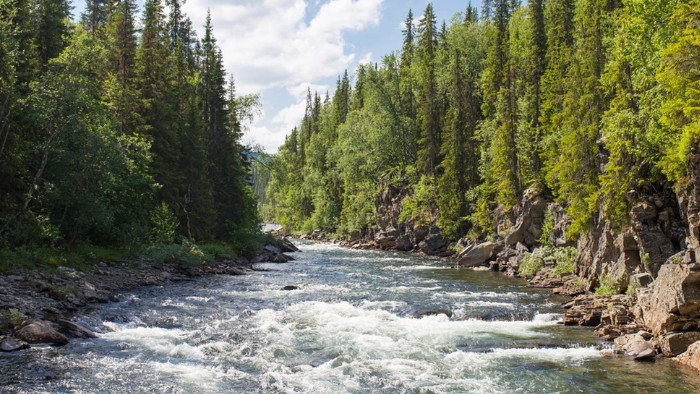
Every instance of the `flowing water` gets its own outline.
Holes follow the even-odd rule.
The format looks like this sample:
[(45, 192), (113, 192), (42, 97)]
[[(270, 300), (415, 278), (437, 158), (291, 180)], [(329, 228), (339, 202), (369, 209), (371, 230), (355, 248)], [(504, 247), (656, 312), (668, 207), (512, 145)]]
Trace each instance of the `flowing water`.
[[(34, 348), (27, 352), (0, 356), (0, 392), (213, 392), (312, 392), (316, 393), (367, 392), (696, 392), (700, 387), (699, 375), (672, 362), (640, 363), (602, 355), (590, 329), (564, 327), (556, 323), (561, 318), (560, 300), (546, 292), (526, 288), (523, 281), (488, 272), (449, 269), (450, 260), (393, 252), (352, 250), (324, 243), (300, 242), (302, 252), (294, 254), (298, 261), (283, 265), (259, 264), (268, 271), (242, 276), (217, 276), (151, 288), (124, 295), (124, 301), (95, 307), (74, 318), (103, 332), (98, 340), (76, 340), (62, 348)], [(300, 286), (298, 290), (282, 291), (286, 285)], [(426, 314), (426, 310), (452, 314)]]

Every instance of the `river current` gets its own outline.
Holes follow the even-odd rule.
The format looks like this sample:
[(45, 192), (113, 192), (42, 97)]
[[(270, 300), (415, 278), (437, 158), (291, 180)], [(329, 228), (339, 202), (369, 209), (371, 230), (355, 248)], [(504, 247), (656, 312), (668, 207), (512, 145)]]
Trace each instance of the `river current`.
[[(561, 317), (560, 299), (545, 291), (526, 288), (526, 282), (491, 272), (450, 269), (451, 260), (394, 252), (352, 250), (325, 243), (297, 241), (302, 251), (293, 255), (297, 260), (287, 264), (258, 264), (262, 271), (243, 276), (217, 276), (144, 289), (123, 295), (121, 302), (98, 306), (73, 317), (101, 332), (100, 339), (74, 340), (64, 348), (36, 347), (26, 352), (0, 356), (0, 392), (170, 392), (175, 393), (268, 392), (358, 393), (373, 392), (441, 393), (448, 392), (696, 392), (700, 389), (698, 374), (666, 360), (646, 364), (603, 355), (590, 329), (565, 327), (557, 323)], [(284, 291), (283, 286), (299, 286), (298, 290)]]

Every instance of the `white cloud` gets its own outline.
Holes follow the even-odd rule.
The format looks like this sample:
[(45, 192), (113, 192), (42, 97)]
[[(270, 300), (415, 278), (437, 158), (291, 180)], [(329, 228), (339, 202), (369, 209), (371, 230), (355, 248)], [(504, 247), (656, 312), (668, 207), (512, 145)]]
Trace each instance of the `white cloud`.
[(253, 89), (265, 89), (275, 87), (289, 87), (307, 81), (314, 81), (339, 74), (355, 60), (355, 54), (349, 52), (342, 34), (347, 31), (357, 31), (378, 23), (380, 19), (380, 6), (384, 0), (331, 0), (322, 4), (315, 16), (307, 23), (307, 2), (300, 0), (264, 0), (260, 1), (238, 0), (233, 4), (221, 2), (212, 4), (210, 0), (191, 0), (185, 3), (185, 10), (198, 28), (205, 22), (207, 2), (211, 10), (214, 32), (222, 49), (227, 70), (233, 73), (240, 82), (241, 91), (246, 93)]
[[(358, 59), (352, 47), (347, 44), (343, 36), (347, 31), (359, 31), (380, 22), (382, 0), (187, 0), (183, 9), (191, 19), (200, 36), (208, 7), (211, 12), (214, 34), (222, 50), (227, 71), (234, 74), (239, 93), (244, 94), (258, 92), (264, 93), (267, 89), (282, 88), (291, 94), (290, 104), (277, 113), (268, 115), (254, 123), (244, 138), (244, 142), (261, 144), (267, 151), (271, 151), (284, 142), (284, 137), (299, 122), (304, 113), (307, 87), (323, 96), (329, 87), (318, 83), (324, 79), (334, 78), (352, 65)], [(315, 15), (307, 15), (311, 2), (320, 7)], [(363, 60), (372, 56), (367, 53)]]
[(360, 59), (358, 63), (362, 65), (366, 65), (372, 63), (372, 52), (368, 52)]

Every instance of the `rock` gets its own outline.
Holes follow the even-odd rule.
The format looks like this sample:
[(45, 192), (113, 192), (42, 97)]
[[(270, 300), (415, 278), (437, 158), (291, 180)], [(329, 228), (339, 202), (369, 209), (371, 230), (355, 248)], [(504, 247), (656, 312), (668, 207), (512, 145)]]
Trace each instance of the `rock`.
[(413, 249), (413, 245), (411, 242), (409, 237), (405, 235), (402, 235), (397, 238), (396, 239), (395, 243), (396, 245), (396, 249), (402, 251), (409, 251)]
[(278, 245), (282, 253), (287, 253), (296, 252), (300, 250), (287, 238), (283, 238), (278, 240)]
[(643, 351), (633, 356), (632, 356), (635, 361), (649, 361), (654, 359), (656, 355), (653, 349), (647, 349)]
[(442, 235), (436, 234), (432, 234), (427, 236), (424, 240), (419, 243), (419, 247), (422, 252), (431, 255), (436, 255), (446, 250), (447, 246), (447, 242), (445, 240)]
[(58, 322), (63, 332), (69, 335), (80, 338), (98, 338), (98, 335), (90, 329), (78, 323), (63, 319), (59, 319)]
[(298, 290), (299, 288), (298, 286), (292, 285), (286, 285), (288, 286), (284, 286), (281, 290), (287, 291)]
[(643, 288), (649, 286), (654, 280), (650, 273), (642, 273), (640, 274), (635, 274), (630, 276), (629, 282), (630, 286), (637, 288)]
[(700, 341), (698, 341), (688, 347), (688, 349), (682, 354), (672, 359), (682, 364), (693, 368), (700, 371)]
[(521, 211), (516, 214), (517, 218), (516, 224), (509, 230), (505, 237), (505, 245), (510, 246), (515, 246), (519, 241), (528, 246), (534, 245), (536, 240), (542, 233), (541, 228), (547, 204), (544, 198), (540, 195), (532, 191), (528, 191), (523, 198), (521, 205), (518, 210)]
[(668, 357), (674, 357), (686, 351), (690, 345), (700, 340), (700, 332), (696, 331), (692, 331), (690, 332), (685, 332), (671, 333), (661, 336), (657, 340), (663, 354)]
[(458, 262), (458, 266), (463, 267), (476, 267), (482, 265), (490, 260), (494, 256), (498, 254), (504, 248), (502, 243), (497, 244), (492, 242), (485, 242), (475, 246), (465, 255)]
[(21, 341), (11, 337), (4, 337), (0, 342), (0, 351), (5, 352), (12, 352), (31, 348), (29, 344), (23, 341)]
[(278, 263), (284, 263), (295, 260), (290, 256), (286, 255), (282, 253), (280, 253), (272, 256), (269, 261), (271, 262)]
[(390, 236), (381, 235), (376, 238), (377, 245), (378, 245), (380, 249), (386, 250), (393, 249), (396, 247), (396, 241), (395, 237), (391, 236)]
[(653, 350), (653, 346), (640, 334), (629, 334), (618, 337), (614, 340), (613, 349), (617, 354), (625, 354), (632, 357), (635, 357), (648, 350)]
[(421, 318), (426, 316), (443, 314), (450, 318), (452, 317), (452, 312), (446, 309), (435, 308), (433, 309), (421, 309), (417, 310), (412, 314), (417, 318)]
[(47, 343), (57, 345), (64, 345), (70, 342), (64, 335), (59, 332), (49, 323), (45, 321), (35, 321), (14, 332), (16, 337), (30, 344)]
[(273, 253), (273, 254), (277, 254), (281, 253), (281, 250), (277, 247), (273, 245), (266, 245), (264, 248), (264, 249)]
[(355, 242), (360, 240), (362, 236), (360, 231), (358, 230), (353, 230), (350, 234), (349, 241), (351, 242)]
[(688, 331), (698, 329), (700, 322), (700, 264), (679, 264), (667, 263), (661, 267), (657, 278), (650, 287), (650, 293), (642, 304), (644, 322), (656, 336), (673, 331)]

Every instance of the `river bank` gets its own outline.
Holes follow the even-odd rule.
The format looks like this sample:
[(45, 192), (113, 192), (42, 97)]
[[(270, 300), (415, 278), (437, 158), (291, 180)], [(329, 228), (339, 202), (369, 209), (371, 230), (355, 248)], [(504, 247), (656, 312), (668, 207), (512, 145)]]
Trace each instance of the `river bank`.
[(297, 250), (292, 244), (284, 240), (277, 240), (268, 244), (250, 257), (220, 259), (195, 263), (182, 261), (159, 262), (148, 258), (131, 256), (124, 261), (102, 261), (94, 265), (81, 269), (63, 266), (42, 269), (17, 267), (13, 271), (0, 274), (0, 343), (3, 351), (25, 350), (31, 343), (46, 343), (62, 345), (68, 342), (70, 337), (92, 336), (90, 329), (71, 322), (71, 316), (86, 306), (120, 301), (125, 292), (147, 286), (160, 286), (210, 275), (242, 275), (255, 271), (253, 264), (266, 261), (285, 262), (294, 259), (284, 253)]

